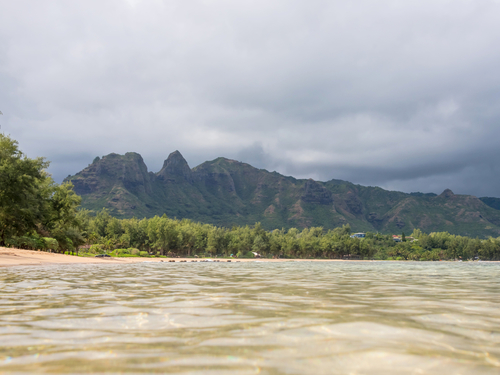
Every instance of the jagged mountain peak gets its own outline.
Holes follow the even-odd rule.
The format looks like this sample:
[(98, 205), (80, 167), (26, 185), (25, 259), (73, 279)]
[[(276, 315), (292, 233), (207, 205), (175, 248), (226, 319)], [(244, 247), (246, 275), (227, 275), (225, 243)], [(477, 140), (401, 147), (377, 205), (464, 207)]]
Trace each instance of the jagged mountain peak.
[(167, 159), (163, 162), (163, 165), (162, 169), (166, 169), (173, 170), (181, 168), (185, 168), (186, 166), (190, 169), (188, 164), (186, 160), (179, 151), (175, 150), (174, 152), (171, 152)]
[(176, 150), (170, 154), (166, 160), (165, 160), (162, 168), (157, 174), (160, 179), (167, 180), (178, 177), (182, 177), (188, 180), (192, 179), (191, 178), (191, 170), (187, 162), (179, 151)]
[(74, 176), (70, 176), (64, 180), (73, 182), (75, 192), (80, 195), (98, 194), (102, 191), (109, 191), (113, 190), (115, 197), (111, 198), (110, 201), (117, 200), (116, 195), (120, 196), (126, 191), (135, 194), (147, 194), (151, 193), (151, 189), (147, 167), (145, 164), (141, 155), (134, 152), (129, 152), (124, 155), (113, 153), (103, 156), (102, 158), (96, 157), (92, 163)]
[(184, 157), (183, 158), (182, 154), (177, 150), (171, 153), (170, 153), (168, 157), (164, 162), (163, 168), (173, 165), (186, 165), (188, 164)]
[(453, 197), (455, 195), (451, 189), (445, 189), (439, 196), (439, 197), (448, 198)]
[[(138, 160), (142, 161), (143, 159), (141, 155), (135, 152), (128, 152), (123, 155), (115, 153), (111, 153), (107, 155), (104, 155), (100, 160), (100, 161), (109, 160), (121, 159), (122, 160)], [(99, 161), (99, 160), (98, 156), (95, 160)]]
[(128, 152), (123, 155), (112, 153), (103, 156), (102, 158), (96, 157), (91, 164), (75, 175), (86, 175), (90, 174), (103, 175), (113, 174), (113, 175), (126, 173), (132, 170), (139, 170), (147, 173), (147, 168), (141, 155), (135, 152)]

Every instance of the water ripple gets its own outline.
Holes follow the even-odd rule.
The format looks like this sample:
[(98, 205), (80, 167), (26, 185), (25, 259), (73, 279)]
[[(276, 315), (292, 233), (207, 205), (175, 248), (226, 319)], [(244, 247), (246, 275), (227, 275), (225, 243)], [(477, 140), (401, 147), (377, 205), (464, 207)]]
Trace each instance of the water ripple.
[(5, 268), (0, 270), (0, 373), (133, 373), (206, 374), (440, 374), (447, 373), (474, 374), (499, 374), (500, 367), (500, 263), (332, 262), (244, 263), (165, 263), (121, 265), (85, 265)]

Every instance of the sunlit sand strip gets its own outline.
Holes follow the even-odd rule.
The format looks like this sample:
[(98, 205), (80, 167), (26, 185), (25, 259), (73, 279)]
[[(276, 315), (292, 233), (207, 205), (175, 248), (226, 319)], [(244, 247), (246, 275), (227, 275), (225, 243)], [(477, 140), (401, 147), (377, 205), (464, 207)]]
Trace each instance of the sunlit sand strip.
[(331, 260), (319, 259), (265, 259), (261, 258), (255, 259), (235, 259), (215, 258), (207, 259), (201, 258), (197, 259), (189, 258), (143, 258), (137, 257), (115, 258), (106, 258), (81, 257), (47, 252), (0, 247), (0, 267), (31, 265), (68, 264), (120, 264), (150, 262), (202, 262), (206, 261), (233, 262), (278, 262), (301, 261), (345, 261), (338, 259)]

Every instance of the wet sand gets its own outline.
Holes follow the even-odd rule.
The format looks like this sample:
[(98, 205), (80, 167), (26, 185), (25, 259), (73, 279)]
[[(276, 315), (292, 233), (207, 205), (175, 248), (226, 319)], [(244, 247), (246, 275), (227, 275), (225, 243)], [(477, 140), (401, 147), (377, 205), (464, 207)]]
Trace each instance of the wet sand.
[(83, 257), (38, 251), (9, 248), (0, 247), (0, 267), (31, 265), (68, 264), (120, 264), (150, 262), (167, 262), (172, 261), (179, 262), (183, 261), (188, 262), (196, 261), (198, 262), (209, 259), (218, 260), (221, 262), (256, 262), (254, 261), (271, 262), (304, 261), (345, 261), (338, 259), (329, 260), (325, 259), (266, 259), (262, 258), (248, 259), (205, 258), (152, 258), (130, 257), (117, 258), (113, 257), (107, 258)]

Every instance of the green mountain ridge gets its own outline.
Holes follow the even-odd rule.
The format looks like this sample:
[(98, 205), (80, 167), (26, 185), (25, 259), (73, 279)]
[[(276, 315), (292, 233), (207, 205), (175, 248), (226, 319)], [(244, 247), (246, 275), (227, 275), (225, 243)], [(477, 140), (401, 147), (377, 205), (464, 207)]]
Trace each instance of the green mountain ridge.
[(495, 209), (500, 210), (500, 198), (490, 197), (481, 197), (480, 200), (487, 205)]
[(157, 173), (149, 172), (140, 154), (131, 152), (124, 155), (112, 154), (99, 158), (80, 172), (64, 180), (73, 182), (75, 192), (82, 197), (82, 207), (93, 210), (108, 209), (115, 217), (148, 217), (165, 214), (170, 217), (185, 218), (222, 226), (243, 225), (260, 222), (265, 229), (319, 226), (329, 229), (349, 223), (354, 231), (370, 231), (388, 233), (411, 233), (415, 227), (425, 231), (447, 231), (454, 234), (483, 237), (500, 235), (500, 211), (491, 206), (497, 202), (492, 199), (485, 201), (470, 195), (457, 195), (448, 189), (441, 194), (405, 193), (385, 190), (378, 187), (367, 187), (340, 180), (322, 182), (309, 179), (297, 179), (254, 167), (245, 163), (221, 157), (201, 164), (191, 169), (180, 153), (175, 150), (165, 161), (161, 170)]

